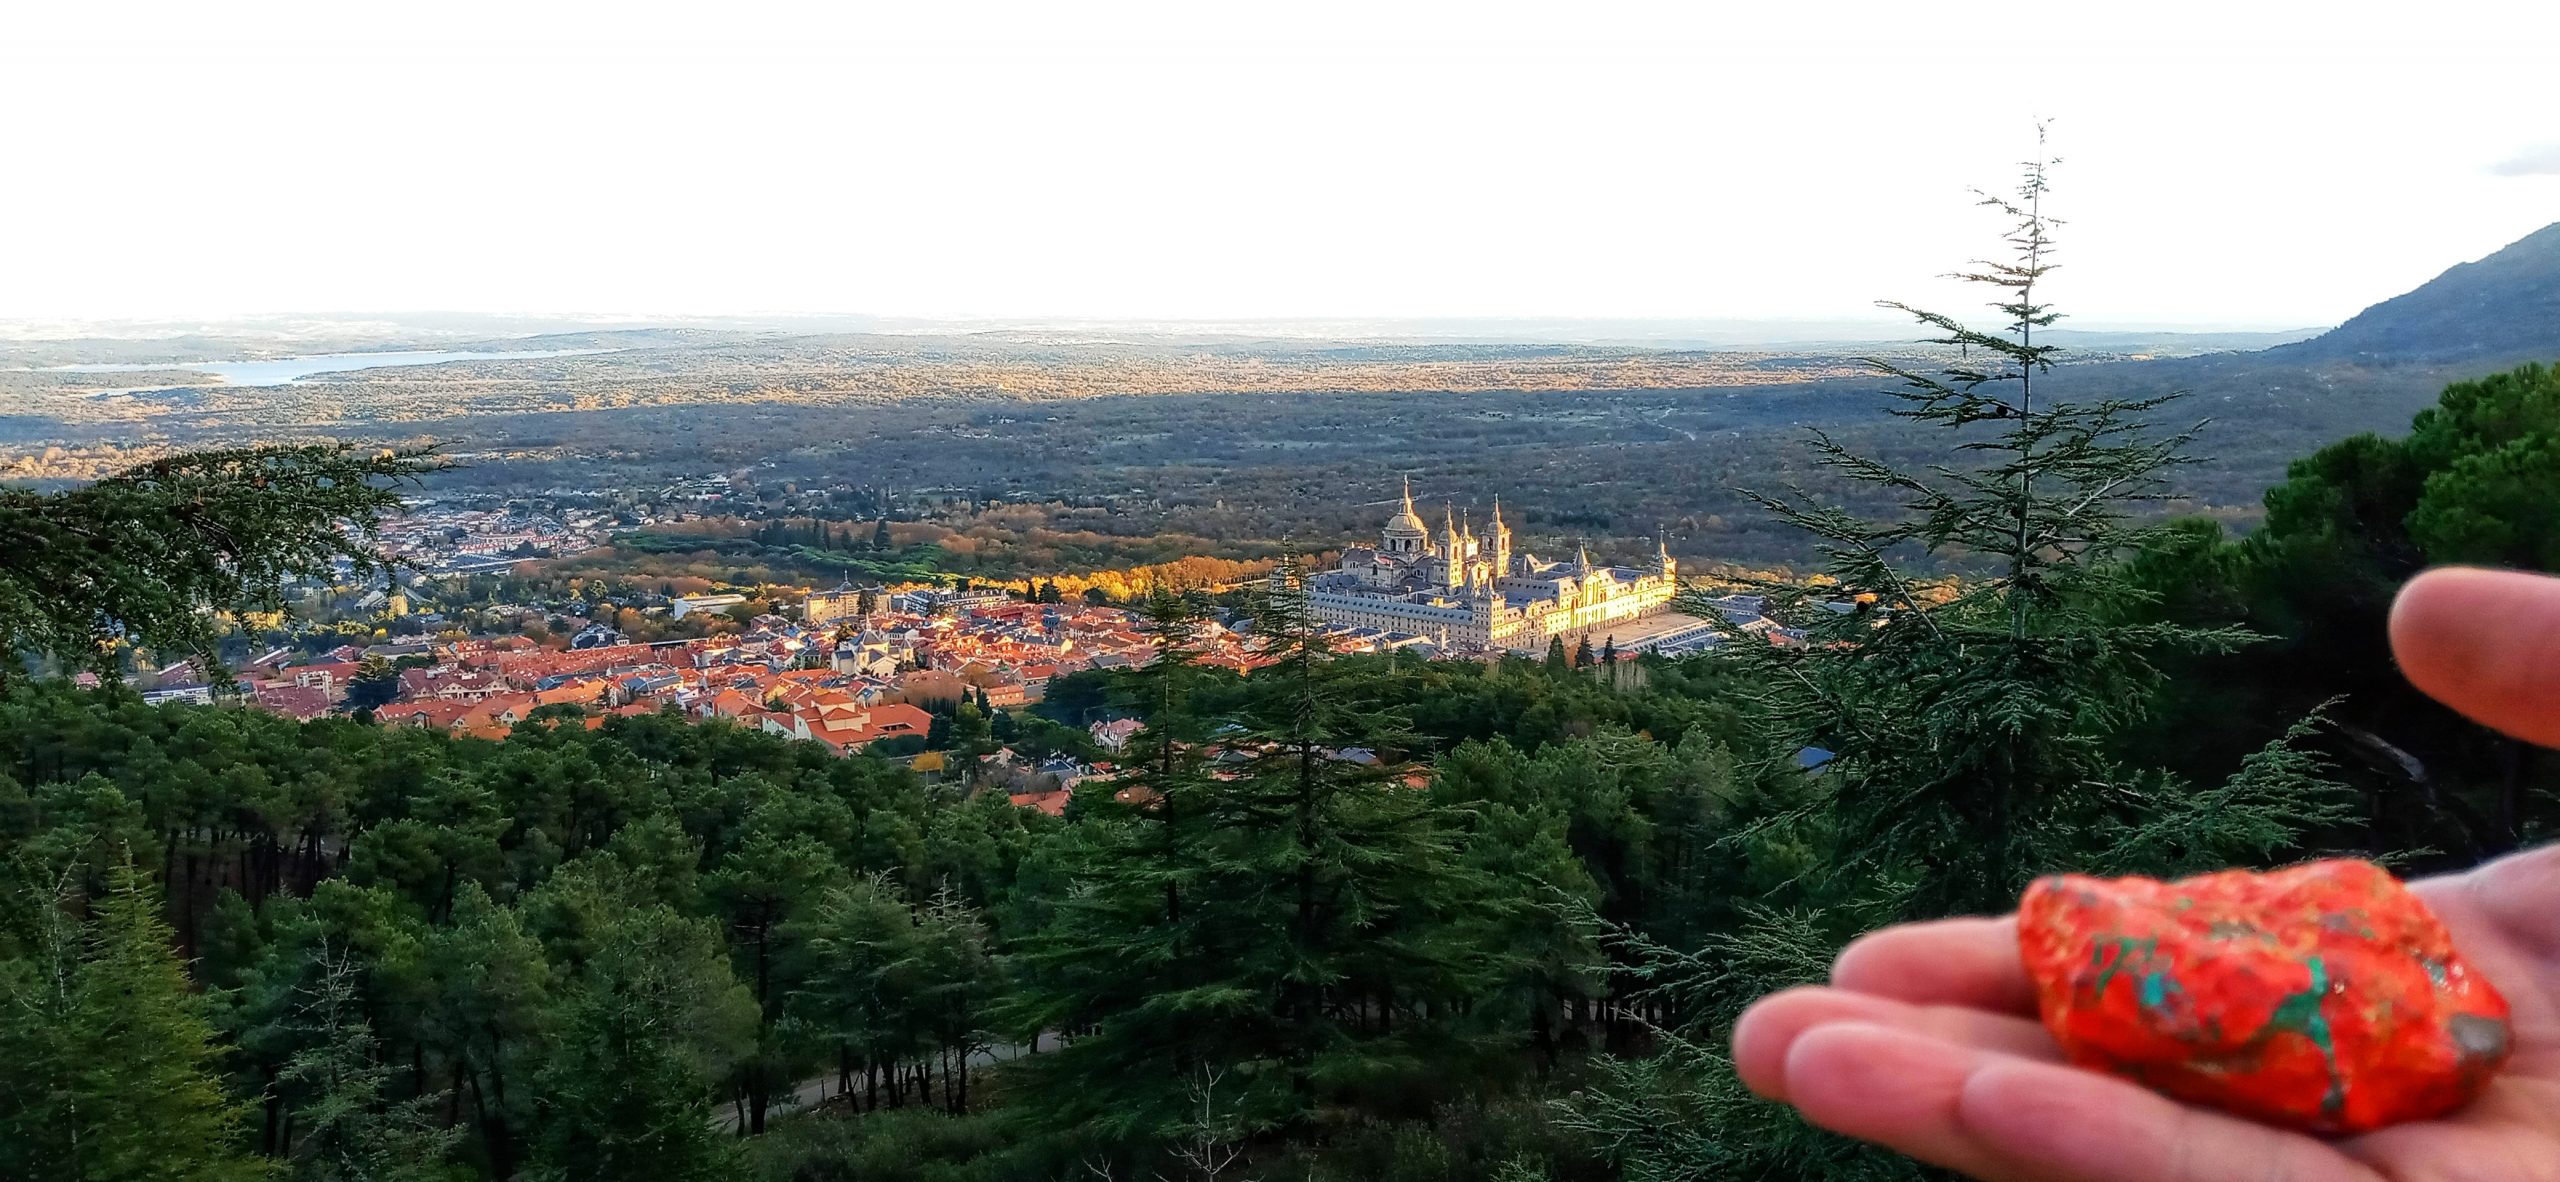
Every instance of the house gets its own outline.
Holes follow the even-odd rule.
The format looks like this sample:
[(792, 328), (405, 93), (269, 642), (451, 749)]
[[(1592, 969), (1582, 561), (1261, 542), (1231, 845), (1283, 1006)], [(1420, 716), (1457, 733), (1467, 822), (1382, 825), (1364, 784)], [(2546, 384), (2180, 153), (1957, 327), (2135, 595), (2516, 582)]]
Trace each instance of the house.
[(329, 695), (323, 690), (286, 684), (271, 684), (258, 687), (251, 698), (258, 709), (299, 721), (306, 721), (327, 714), (333, 706)]
[(669, 603), (672, 618), (679, 619), (696, 612), (717, 611), (745, 603), (747, 598), (738, 594), (714, 594), (672, 598)]
[(761, 725), (769, 732), (822, 742), (841, 753), (851, 753), (877, 741), (908, 735), (922, 736), (929, 731), (932, 719), (926, 711), (904, 704), (891, 704), (859, 709), (848, 703), (830, 703), (765, 714)]
[(337, 660), (287, 667), (279, 670), (278, 675), (299, 687), (319, 689), (327, 693), (333, 702), (344, 698), (349, 684), (358, 673), (359, 665), (355, 660)]
[(146, 705), (161, 705), (175, 703), (210, 705), (212, 701), (212, 686), (198, 683), (165, 687), (145, 692), (140, 696)]
[(374, 716), (383, 725), (408, 725), (442, 729), (451, 729), (459, 718), (477, 708), (477, 702), (429, 699), (420, 701), (400, 702), (379, 708)]
[(1009, 800), (1018, 807), (1030, 808), (1052, 817), (1062, 816), (1073, 794), (1067, 789), (1052, 790), (1010, 794)]
[(1089, 729), (1094, 741), (1104, 749), (1116, 752), (1124, 748), (1130, 738), (1143, 728), (1144, 724), (1137, 719), (1120, 719), (1111, 721), (1094, 723)]

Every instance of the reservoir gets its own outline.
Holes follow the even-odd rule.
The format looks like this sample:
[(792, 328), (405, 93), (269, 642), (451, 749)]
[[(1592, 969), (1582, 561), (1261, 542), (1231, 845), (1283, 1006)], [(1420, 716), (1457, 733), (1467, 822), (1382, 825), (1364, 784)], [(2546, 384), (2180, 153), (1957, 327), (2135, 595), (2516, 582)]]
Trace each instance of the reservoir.
[[(311, 355), (240, 362), (173, 362), (157, 364), (86, 364), (45, 367), (45, 372), (83, 372), (98, 373), (179, 369), (216, 374), (223, 385), (256, 387), (283, 385), (312, 374), (466, 361), (541, 358), (598, 354), (617, 351), (608, 349), (574, 349), (566, 350), (494, 352), (404, 351)], [(146, 389), (174, 389), (186, 387), (154, 387)]]

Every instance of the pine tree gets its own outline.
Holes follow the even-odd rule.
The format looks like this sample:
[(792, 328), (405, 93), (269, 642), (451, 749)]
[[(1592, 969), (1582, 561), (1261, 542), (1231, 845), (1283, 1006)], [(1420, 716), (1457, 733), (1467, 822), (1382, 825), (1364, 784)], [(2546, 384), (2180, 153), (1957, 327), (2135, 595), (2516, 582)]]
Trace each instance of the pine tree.
[(403, 1100), (390, 1099), (398, 1069), (377, 1061), (378, 1042), (361, 1013), (354, 961), (323, 947), (315, 961), (315, 980), (304, 987), (300, 1014), (310, 1045), (288, 1062), (277, 1081), (280, 1088), (306, 1097), (292, 1109), (295, 1138), (288, 1155), (295, 1182), (455, 1182), (468, 1174), (447, 1160), (466, 1130), (443, 1124), (432, 1109), (441, 1097), (432, 1093)]
[(1544, 661), (1545, 667), (1551, 671), (1560, 671), (1570, 667), (1567, 651), (1563, 638), (1559, 635), (1551, 637)]
[[(242, 1135), (247, 1111), (224, 1091), (215, 1032), (172, 947), (174, 933), (160, 917), (160, 898), (124, 856), (106, 866), (104, 891), (87, 900), (86, 919), (74, 918), (75, 898), (63, 897), (45, 911), (38, 955), (0, 963), (0, 1048), (10, 1055), (6, 1082), (0, 1082), (0, 1176), (87, 1182), (142, 1182), (153, 1179), (212, 1182), (265, 1178), (266, 1164), (247, 1152)], [(65, 896), (77, 878), (64, 876)]]
[(1577, 668), (1588, 667), (1595, 663), (1594, 654), (1586, 633), (1579, 641), (1573, 652), (1572, 665)]
[[(2003, 328), (1984, 332), (1898, 303), (1962, 358), (1935, 373), (1876, 362), (1895, 381), (1893, 415), (1944, 432), (1948, 454), (1970, 462), (1913, 470), (1860, 454), (1817, 432), (1816, 463), (1845, 479), (1890, 493), (1908, 512), (1877, 521), (1795, 494), (1756, 498), (1780, 518), (1812, 535), (1834, 580), (1821, 597), (1875, 605), (1846, 615), (1821, 609), (1802, 588), (1772, 588), (1772, 612), (1806, 628), (1809, 644), (1741, 647), (1734, 654), (1756, 677), (1771, 815), (1740, 837), (1745, 858), (1804, 866), (1773, 893), (1741, 903), (1742, 922), (1693, 949), (1654, 948), (1648, 973), (1688, 1022), (1654, 1059), (1611, 1066), (1574, 1119), (1613, 1145), (1631, 1177), (1919, 1178), (1918, 1166), (1818, 1133), (1742, 1092), (1724, 1059), (1722, 1029), (1752, 997), (1822, 976), (1845, 940), (1884, 921), (2007, 909), (2032, 874), (2057, 869), (2158, 873), (2271, 858), (2342, 810), (2316, 763), (2291, 748), (2302, 728), (2283, 734), (2218, 792), (2201, 793), (2155, 769), (2124, 766), (2112, 741), (2139, 720), (2161, 685), (2156, 663), (2166, 655), (2226, 650), (2249, 639), (2239, 631), (2143, 620), (2126, 608), (2144, 595), (2126, 571), (2163, 533), (2138, 513), (2160, 499), (2192, 433), (2158, 433), (2145, 420), (2169, 398), (2059, 402), (2038, 391), (2057, 349), (2036, 336), (2059, 318), (2037, 291), (2051, 269), (2053, 219), (2044, 212), (2049, 160), (2029, 161), (2015, 194), (1982, 200), (2009, 220), (2007, 259), (1977, 264), (1959, 278), (1993, 287)], [(1979, 566), (1950, 603), (1923, 602), (1902, 559), (1915, 552)], [(1834, 753), (1817, 774), (1793, 772), (1791, 754), (1810, 747)]]
[(714, 927), (658, 906), (631, 911), (610, 923), (565, 1007), (558, 1046), (540, 1077), (544, 1134), (536, 1179), (616, 1178), (648, 1182), (726, 1182), (739, 1174), (733, 1143), (709, 1121), (713, 1085), (754, 1048), (757, 1005), (733, 977)]
[[(1244, 713), (1215, 732), (1216, 744), (1244, 759), (1225, 775), (1208, 775), (1200, 721), (1188, 709), (1184, 617), (1158, 599), (1159, 676), (1143, 690), (1163, 695), (1162, 733), (1134, 743), (1131, 804), (1082, 824), (1067, 877), (1074, 884), (1014, 959), (1022, 985), (1010, 1025), (1087, 1032), (1023, 1066), (1039, 1120), (1149, 1169), (1198, 1136), (1200, 1073), (1222, 1079), (1210, 1121), (1225, 1134), (1302, 1133), (1350, 1089), (1415, 1083), (1474, 1048), (1455, 1020), (1461, 1005), (1500, 976), (1498, 951), (1470, 938), (1490, 929), (1464, 921), (1483, 894), (1475, 873), (1456, 857), (1453, 835), (1391, 754), (1404, 741), (1401, 721), (1367, 700), (1368, 690), (1329, 658), (1323, 625), (1310, 612), (1291, 563), (1256, 617), (1268, 664), (1249, 679)], [(1374, 759), (1347, 757), (1361, 745), (1382, 753)]]

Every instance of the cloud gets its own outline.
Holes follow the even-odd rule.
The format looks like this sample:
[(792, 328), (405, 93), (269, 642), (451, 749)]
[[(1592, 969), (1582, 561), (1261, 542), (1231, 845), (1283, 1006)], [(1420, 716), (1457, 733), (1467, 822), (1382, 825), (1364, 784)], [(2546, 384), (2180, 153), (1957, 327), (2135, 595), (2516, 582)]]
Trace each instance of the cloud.
[(2496, 176), (2541, 176), (2560, 175), (2560, 143), (2550, 143), (2529, 148), (2508, 159), (2489, 166), (2488, 171)]

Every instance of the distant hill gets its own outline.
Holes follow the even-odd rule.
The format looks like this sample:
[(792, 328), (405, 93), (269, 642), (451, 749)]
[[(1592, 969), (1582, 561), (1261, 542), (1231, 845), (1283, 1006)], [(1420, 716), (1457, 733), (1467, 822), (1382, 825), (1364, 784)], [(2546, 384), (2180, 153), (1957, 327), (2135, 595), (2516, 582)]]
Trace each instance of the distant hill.
[(2337, 328), (2311, 340), (2266, 350), (2266, 358), (2294, 362), (2344, 361), (2385, 365), (2475, 361), (2485, 364), (2560, 358), (2560, 223), (2555, 223), (2479, 261), (2459, 264), (2419, 288), (2370, 307)]

